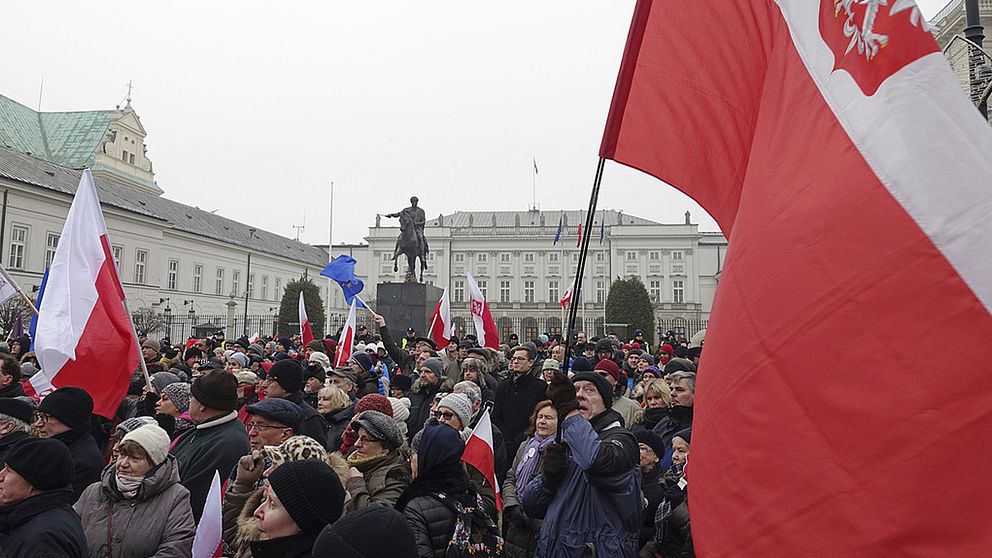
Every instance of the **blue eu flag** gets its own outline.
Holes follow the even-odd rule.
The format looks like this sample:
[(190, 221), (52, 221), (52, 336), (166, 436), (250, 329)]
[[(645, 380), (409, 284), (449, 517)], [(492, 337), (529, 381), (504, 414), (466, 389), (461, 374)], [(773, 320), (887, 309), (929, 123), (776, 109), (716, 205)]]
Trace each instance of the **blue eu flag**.
[[(329, 262), (320, 273), (320, 275), (330, 278), (341, 286), (346, 302), (350, 305), (355, 298), (364, 288), (364, 282), (356, 276), (354, 272), (356, 260), (348, 255), (340, 255)], [(366, 308), (360, 299), (356, 302), (356, 307)]]

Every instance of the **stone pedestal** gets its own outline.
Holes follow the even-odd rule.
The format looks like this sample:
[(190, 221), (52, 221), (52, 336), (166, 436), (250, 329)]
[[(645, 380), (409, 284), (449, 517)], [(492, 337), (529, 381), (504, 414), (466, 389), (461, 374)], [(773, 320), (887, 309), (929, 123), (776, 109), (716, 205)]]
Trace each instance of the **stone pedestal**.
[(416, 330), (418, 335), (425, 335), (429, 326), (428, 320), (435, 306), (443, 293), (443, 289), (431, 285), (416, 283), (379, 283), (376, 288), (376, 311), (384, 317), (392, 335), (398, 341), (405, 333), (407, 328), (412, 327)]

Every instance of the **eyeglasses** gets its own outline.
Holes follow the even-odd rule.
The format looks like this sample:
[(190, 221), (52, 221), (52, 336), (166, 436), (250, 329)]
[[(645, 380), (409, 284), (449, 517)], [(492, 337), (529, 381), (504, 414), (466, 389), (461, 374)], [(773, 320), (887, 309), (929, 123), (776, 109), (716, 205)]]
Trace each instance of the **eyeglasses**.
[(361, 441), (364, 446), (364, 444), (375, 443), (382, 443), (378, 440), (367, 436), (359, 436), (357, 441)]
[(283, 426), (271, 425), (262, 423), (250, 422), (247, 424), (247, 428), (249, 431), (254, 430), (261, 432), (263, 432), (269, 429), (275, 428), (280, 429), (287, 428), (289, 427)]
[(455, 413), (448, 411), (436, 411), (432, 413), (433, 418), (440, 420), (442, 419), (448, 421), (455, 417)]
[(39, 423), (43, 425), (47, 424), (52, 417), (52, 416), (46, 413), (42, 412), (37, 412), (35, 415), (35, 422)]

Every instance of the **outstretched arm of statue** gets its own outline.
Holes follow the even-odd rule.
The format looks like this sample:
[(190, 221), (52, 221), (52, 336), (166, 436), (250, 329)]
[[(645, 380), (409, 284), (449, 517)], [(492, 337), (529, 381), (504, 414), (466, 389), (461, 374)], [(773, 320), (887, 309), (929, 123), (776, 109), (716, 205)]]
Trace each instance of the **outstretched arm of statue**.
[(388, 214), (383, 215), (388, 218), (395, 218), (400, 216), (400, 214), (398, 213), (392, 213)]

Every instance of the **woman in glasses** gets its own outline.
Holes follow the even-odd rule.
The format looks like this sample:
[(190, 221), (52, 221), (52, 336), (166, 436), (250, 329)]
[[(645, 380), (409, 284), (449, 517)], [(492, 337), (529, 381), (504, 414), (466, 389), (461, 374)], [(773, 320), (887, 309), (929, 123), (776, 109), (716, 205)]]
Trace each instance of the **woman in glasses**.
[(404, 438), (392, 418), (378, 411), (369, 410), (361, 413), (351, 424), (351, 429), (357, 433), (357, 438), (347, 460), (351, 468), (345, 487), (352, 499), (349, 505), (349, 510), (353, 510), (373, 506), (393, 507), (411, 481), (411, 471), (406, 456), (400, 450), (404, 443)]

